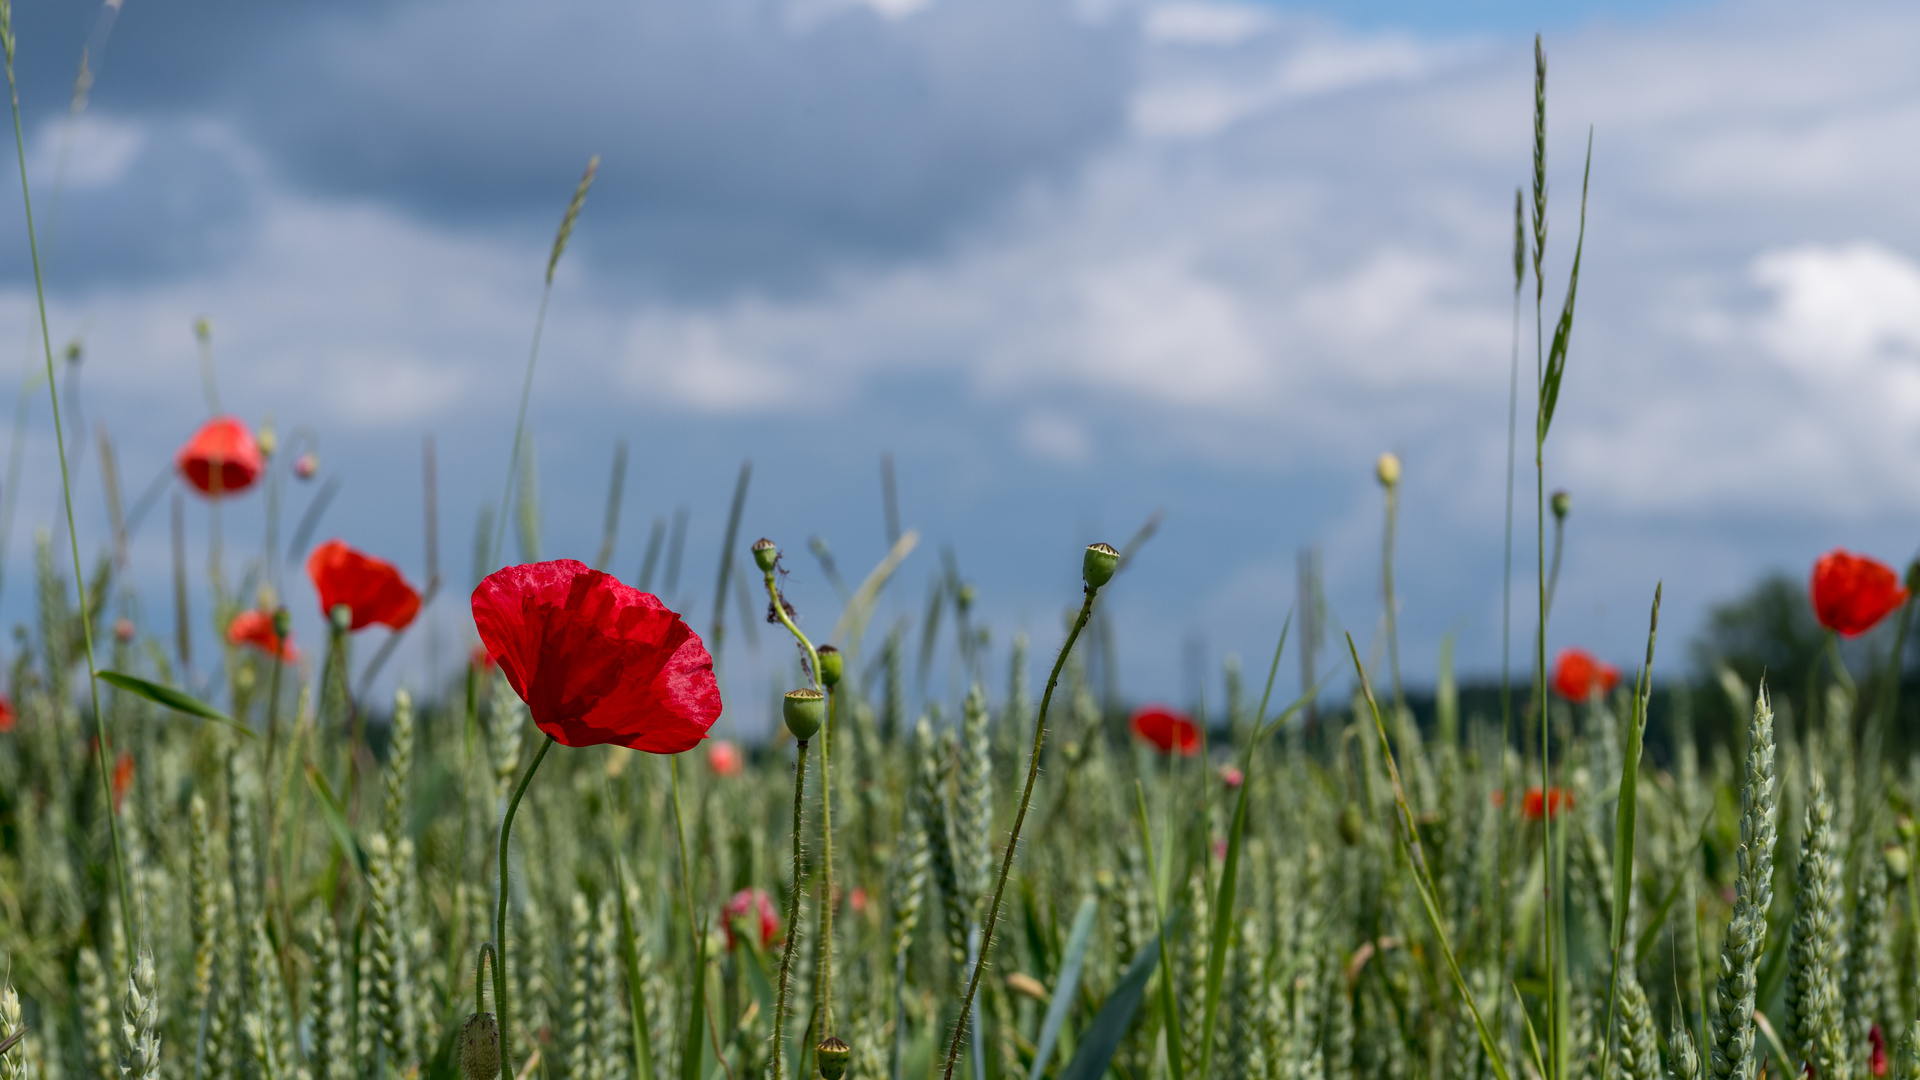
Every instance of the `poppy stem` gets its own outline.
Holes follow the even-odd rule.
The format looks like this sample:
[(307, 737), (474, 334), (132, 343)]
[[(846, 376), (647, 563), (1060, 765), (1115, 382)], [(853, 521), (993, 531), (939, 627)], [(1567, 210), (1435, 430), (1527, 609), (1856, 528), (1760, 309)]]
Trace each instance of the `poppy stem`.
[(789, 614), (780, 594), (775, 578), (775, 571), (770, 570), (765, 573), (765, 584), (772, 603), (772, 608), (779, 621), (794, 637), (807, 654), (808, 662), (808, 676), (815, 689), (821, 688), (819, 660), (817, 650), (810, 640), (796, 625)]
[(959, 1052), (966, 1033), (971, 1007), (979, 985), (981, 974), (987, 964), (999, 909), (1037, 777), (1050, 704), (1066, 661), (1079, 635), (1089, 620), (1099, 586), (1087, 584), (1083, 605), (1063, 645), (1049, 676), (1035, 724), (1029, 767), (1020, 802), (989, 907), (980, 945), (955, 1027), (944, 1070), (944, 1080), (952, 1080)]
[(507, 973), (507, 948), (506, 929), (509, 877), (508, 853), (511, 827), (519, 805), (534, 774), (555, 742), (554, 736), (548, 735), (520, 780), (506, 809), (499, 837), (498, 866), (499, 889), (497, 899), (495, 928), (496, 932), (493, 976), (498, 1017), (500, 1060), (503, 1080), (511, 1080), (513, 1072), (510, 1050), (510, 1016)]
[(773, 1080), (784, 1080), (784, 1024), (788, 1008), (791, 969), (796, 947), (803, 862), (802, 851), (803, 798), (808, 748), (808, 740), (799, 740), (794, 793), (792, 832), (792, 878), (789, 891), (785, 942), (778, 986), (773, 1031)]
[(830, 753), (838, 695), (829, 691), (827, 723), (822, 735), (821, 776), (823, 827), (823, 856), (824, 880), (823, 885), (820, 996), (820, 1033), (823, 1039), (834, 1034), (832, 1020), (833, 975), (833, 934), (834, 896), (831, 804), (832, 794), (830, 767)]

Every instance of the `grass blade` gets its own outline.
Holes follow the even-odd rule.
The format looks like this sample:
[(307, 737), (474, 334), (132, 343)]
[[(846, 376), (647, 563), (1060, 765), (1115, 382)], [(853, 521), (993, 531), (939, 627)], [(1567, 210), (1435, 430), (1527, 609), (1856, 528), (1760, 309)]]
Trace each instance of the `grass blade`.
[[(1167, 921), (1160, 934), (1158, 949), (1141, 948), (1121, 981), (1108, 996), (1089, 1027), (1074, 1056), (1059, 1075), (1059, 1080), (1100, 1080), (1107, 1076), (1112, 1057), (1129, 1028), (1145, 994), (1146, 986), (1168, 946), (1170, 937), (1178, 934), (1186, 910), (1179, 907)], [(1171, 1038), (1177, 1039), (1177, 1034), (1169, 1033)]]
[(1347, 634), (1349, 651), (1377, 732), (1397, 807), (1402, 842), (1414, 874), (1416, 888), (1431, 929), (1447, 963), (1452, 980), (1471, 1014), (1483, 1049), (1499, 1080), (1511, 1080), (1506, 1064), (1462, 974), (1455, 954), (1447, 938), (1435, 891), (1385, 727), (1375, 696), (1350, 634)]
[(613, 859), (616, 876), (616, 892), (621, 934), (621, 959), (625, 970), (634, 1053), (634, 1069), (639, 1080), (656, 1080), (644, 992), (644, 984), (634, 940), (634, 924), (626, 890), (623, 860), (616, 851)]
[(1071, 928), (1059, 975), (1052, 990), (1047, 1013), (1044, 1019), (1028, 1080), (1041, 1080), (1063, 1028), (1077, 991), (1098, 907), (1096, 899), (1089, 897), (1082, 900)]
[(324, 776), (314, 766), (308, 765), (305, 770), (309, 785), (319, 804), (322, 818), (342, 854), (363, 874), (366, 868), (366, 855), (354, 834), (343, 805), (332, 791)]
[(695, 969), (693, 975), (688, 1016), (682, 1049), (680, 1080), (702, 1080), (701, 1066), (705, 1049), (706, 1002), (705, 997), (707, 959), (706, 954), (707, 928), (703, 921), (696, 935)]
[(1543, 442), (1550, 428), (1565, 370), (1574, 313), (1584, 239), (1588, 181), (1590, 177), (1592, 136), (1590, 131), (1586, 163), (1583, 178), (1579, 233), (1569, 279), (1568, 292), (1555, 328), (1541, 384), (1537, 439)]
[[(1150, 890), (1154, 897), (1158, 950), (1163, 974), (1159, 982), (1169, 1080), (1184, 1080), (1184, 1069), (1179, 1035), (1178, 1010), (1172, 983), (1172, 969), (1168, 954), (1167, 930), (1158, 887), (1156, 883)], [(1136, 779), (1135, 783), (1139, 825), (1142, 833), (1150, 882), (1158, 883), (1159, 878), (1155, 863), (1151, 829), (1142, 784)]]
[(243, 724), (222, 712), (182, 691), (117, 671), (104, 670), (97, 673), (97, 678), (120, 690), (133, 694), (170, 709), (225, 725), (249, 737), (254, 733)]

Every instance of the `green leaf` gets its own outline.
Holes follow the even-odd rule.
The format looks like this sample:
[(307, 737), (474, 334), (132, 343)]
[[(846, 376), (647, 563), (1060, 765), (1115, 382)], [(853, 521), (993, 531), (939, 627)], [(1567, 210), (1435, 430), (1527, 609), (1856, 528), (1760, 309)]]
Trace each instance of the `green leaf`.
[(1583, 178), (1579, 234), (1569, 279), (1567, 295), (1557, 322), (1541, 382), (1537, 434), (1537, 441), (1543, 444), (1550, 427), (1564, 375), (1574, 312), (1584, 239), (1588, 181), (1590, 177), (1592, 136), (1590, 131), (1586, 163)]
[(1092, 897), (1087, 897), (1079, 904), (1069, 936), (1058, 979), (1052, 989), (1047, 1013), (1044, 1019), (1028, 1080), (1041, 1080), (1054, 1050), (1076, 995), (1099, 903)]
[(623, 859), (615, 851), (614, 858), (621, 936), (621, 956), (625, 969), (634, 1052), (635, 1071), (639, 1080), (656, 1080), (653, 1062), (649, 1028), (645, 1021), (646, 1013), (643, 977), (639, 967), (633, 918), (625, 887)]
[(123, 673), (111, 670), (98, 672), (96, 677), (112, 686), (173, 710), (226, 725), (250, 737), (254, 734), (244, 725), (209, 705), (179, 690)]
[[(1089, 1027), (1074, 1056), (1059, 1076), (1059, 1080), (1101, 1080), (1106, 1076), (1113, 1056), (1132, 1023), (1161, 954), (1179, 931), (1185, 911), (1183, 907), (1176, 910), (1168, 920), (1159, 939), (1160, 949), (1143, 948), (1139, 950), (1122, 980), (1108, 996)], [(1177, 1032), (1169, 1031), (1170, 1040), (1178, 1040)]]
[(325, 778), (316, 768), (309, 764), (305, 771), (308, 782), (319, 803), (323, 820), (332, 834), (340, 851), (364, 874), (367, 867), (367, 859), (352, 830), (343, 806), (331, 790)]
[(701, 1080), (701, 1066), (704, 1050), (706, 1013), (705, 992), (707, 960), (706, 953), (707, 929), (703, 922), (696, 935), (695, 968), (689, 1000), (689, 1014), (683, 1039), (681, 1080)]

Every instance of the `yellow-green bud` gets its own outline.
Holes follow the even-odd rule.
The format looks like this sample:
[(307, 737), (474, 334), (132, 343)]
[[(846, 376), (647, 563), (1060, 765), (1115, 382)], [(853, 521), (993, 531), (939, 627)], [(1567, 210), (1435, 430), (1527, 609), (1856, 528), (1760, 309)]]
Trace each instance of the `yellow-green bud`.
[(841, 1080), (850, 1065), (851, 1049), (847, 1043), (835, 1036), (828, 1036), (817, 1045), (816, 1052), (819, 1071), (823, 1080)]
[(283, 643), (291, 633), (291, 616), (289, 610), (283, 606), (279, 606), (272, 612), (272, 621), (275, 634)]
[(763, 537), (752, 544), (750, 549), (756, 564), (763, 573), (772, 573), (779, 557), (779, 550), (776, 544), (768, 538)]
[(842, 678), (844, 670), (844, 660), (838, 649), (830, 645), (824, 645), (817, 649), (820, 668), (819, 674), (821, 683), (829, 689), (838, 685)]
[(824, 722), (826, 713), (825, 695), (821, 691), (810, 688), (802, 688), (787, 692), (783, 702), (783, 718), (788, 729), (798, 740), (805, 742), (817, 732)]
[(1550, 498), (1550, 508), (1557, 521), (1564, 521), (1570, 510), (1570, 495), (1565, 489), (1554, 491)]
[(1389, 452), (1380, 455), (1376, 462), (1376, 478), (1382, 486), (1391, 489), (1397, 486), (1400, 480), (1401, 472), (1401, 463), (1396, 454)]
[(1888, 876), (1892, 882), (1900, 883), (1905, 881), (1910, 869), (1910, 858), (1906, 848), (1897, 844), (1889, 844), (1883, 850), (1883, 857)]
[(1095, 543), (1087, 547), (1083, 559), (1083, 580), (1088, 588), (1097, 589), (1108, 583), (1117, 571), (1120, 552), (1108, 543)]
[(1358, 806), (1349, 802), (1343, 809), (1338, 821), (1338, 831), (1344, 843), (1349, 847), (1357, 845), (1363, 837), (1364, 824)]
[(973, 583), (964, 583), (955, 591), (956, 603), (960, 610), (964, 613), (970, 610), (977, 596), (977, 591)]
[(264, 457), (272, 457), (277, 449), (277, 436), (270, 419), (265, 421), (260, 425), (255, 434), (257, 448)]
[(494, 1015), (488, 1011), (469, 1014), (459, 1031), (457, 1052), (459, 1067), (465, 1080), (499, 1080), (501, 1059), (498, 1028)]
[(1914, 819), (1910, 816), (1903, 814), (1896, 819), (1896, 831), (1903, 841), (1911, 844), (1920, 834), (1920, 827), (1916, 826)]
[(334, 606), (329, 613), (330, 623), (335, 631), (342, 634), (346, 633), (351, 629), (352, 617), (352, 610), (349, 605), (342, 603)]

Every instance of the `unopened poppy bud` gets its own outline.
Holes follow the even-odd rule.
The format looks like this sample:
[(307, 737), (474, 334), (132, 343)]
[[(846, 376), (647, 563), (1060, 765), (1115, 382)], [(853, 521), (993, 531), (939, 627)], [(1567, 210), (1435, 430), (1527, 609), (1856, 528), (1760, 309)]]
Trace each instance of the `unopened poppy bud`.
[(783, 718), (788, 729), (797, 739), (803, 742), (811, 738), (824, 723), (826, 711), (825, 696), (820, 690), (803, 688), (787, 692), (783, 702)]
[(1911, 844), (1920, 834), (1920, 827), (1917, 827), (1913, 818), (1903, 814), (1896, 819), (1896, 831), (1903, 841)]
[(494, 1014), (487, 1012), (478, 1012), (469, 1015), (461, 1027), (458, 1037), (458, 1056), (459, 1068), (465, 1080), (498, 1080), (500, 1073), (499, 1034)]
[(956, 592), (956, 603), (960, 610), (964, 613), (970, 610), (977, 596), (977, 591), (973, 583), (965, 583), (960, 586)]
[(820, 679), (823, 685), (829, 688), (837, 686), (842, 678), (844, 670), (844, 660), (838, 649), (830, 645), (818, 647), (817, 651), (820, 667)]
[(828, 1036), (816, 1047), (816, 1055), (820, 1074), (824, 1080), (840, 1080), (846, 1073), (850, 1063), (851, 1051), (849, 1044), (835, 1036)]
[(1382, 486), (1391, 489), (1397, 486), (1400, 480), (1401, 472), (1401, 464), (1398, 456), (1389, 452), (1380, 455), (1376, 462), (1376, 478)]
[(1570, 495), (1565, 489), (1554, 491), (1550, 498), (1550, 508), (1557, 521), (1564, 521), (1570, 510)]
[(284, 641), (291, 633), (291, 614), (287, 608), (280, 606), (275, 609), (272, 615), (274, 632), (276, 637)]
[(1111, 580), (1117, 570), (1120, 552), (1108, 543), (1096, 543), (1087, 546), (1083, 559), (1083, 578), (1088, 588), (1095, 589), (1101, 588)]
[(1338, 830), (1342, 840), (1349, 847), (1357, 845), (1363, 837), (1363, 821), (1357, 805), (1349, 803), (1343, 809), (1338, 822)]
[(752, 544), (750, 549), (756, 564), (763, 573), (772, 573), (775, 568), (779, 555), (778, 547), (772, 540), (763, 537)]
[(1905, 882), (1910, 869), (1910, 858), (1906, 848), (1897, 844), (1889, 844), (1883, 850), (1883, 858), (1888, 878), (1895, 883)]
[(123, 617), (116, 620), (113, 630), (116, 640), (122, 643), (130, 642), (134, 639), (136, 631), (135, 625), (130, 619)]
[(256, 446), (264, 457), (272, 457), (277, 448), (277, 435), (269, 419), (262, 423), (255, 433)]
[(295, 459), (293, 468), (294, 476), (303, 481), (307, 481), (317, 474), (318, 466), (318, 459), (316, 454), (312, 452), (304, 452)]
[(329, 613), (330, 622), (334, 630), (339, 633), (347, 633), (352, 627), (352, 610), (349, 605), (342, 603), (334, 606)]

